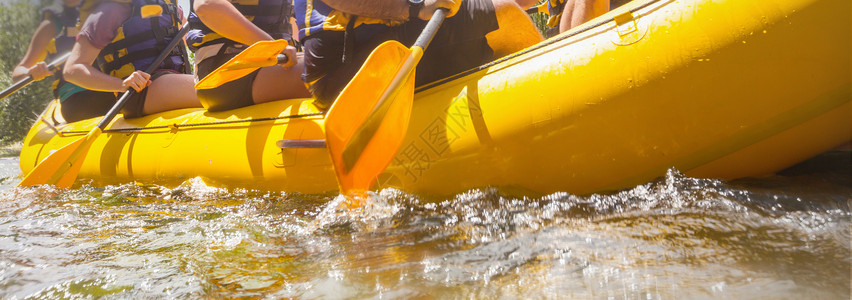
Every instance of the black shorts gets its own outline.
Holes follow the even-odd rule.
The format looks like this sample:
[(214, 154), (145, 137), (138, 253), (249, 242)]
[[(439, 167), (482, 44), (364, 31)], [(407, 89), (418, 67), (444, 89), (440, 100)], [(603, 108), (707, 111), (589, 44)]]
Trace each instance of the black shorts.
[[(305, 70), (301, 79), (310, 84), (311, 92), (317, 100), (317, 106), (326, 110), (358, 70), (374, 48), (386, 40), (396, 40), (410, 47), (421, 33), (427, 22), (419, 19), (407, 22), (399, 26), (386, 28), (380, 33), (370, 32), (368, 37), (364, 37), (361, 27), (354, 28), (355, 41), (345, 62), (343, 61), (344, 43), (344, 31), (322, 31), (306, 38), (304, 42), (305, 56)], [(494, 60), (493, 50), (488, 46), (485, 35), (499, 28), (492, 0), (464, 0), (458, 14), (445, 20), (429, 45), (416, 69), (415, 82), (417, 86), (441, 79), (479, 66)]]
[(116, 102), (115, 94), (111, 92), (105, 92), (86, 90), (74, 94), (65, 99), (61, 104), (61, 113), (66, 122), (70, 123), (105, 115), (114, 105)]
[[(140, 92), (134, 93), (128, 100), (120, 111), (123, 115), (125, 119), (136, 118), (147, 115), (143, 111), (145, 102), (147, 99), (147, 95), (148, 89), (146, 88)], [(169, 69), (161, 69), (156, 71), (151, 75), (149, 80), (153, 82), (160, 77), (167, 74), (182, 74), (177, 71)], [(121, 93), (116, 96), (120, 97), (124, 93)], [(118, 98), (114, 98), (116, 101)]]
[[(223, 84), (218, 87), (210, 89), (197, 89), (196, 93), (203, 107), (209, 111), (223, 111), (248, 106), (254, 104), (252, 93), (253, 84), (260, 70), (258, 69), (248, 75), (232, 81)], [(237, 51), (229, 54), (224, 53), (209, 57), (198, 63), (196, 73), (196, 81), (203, 78), (241, 52)]]

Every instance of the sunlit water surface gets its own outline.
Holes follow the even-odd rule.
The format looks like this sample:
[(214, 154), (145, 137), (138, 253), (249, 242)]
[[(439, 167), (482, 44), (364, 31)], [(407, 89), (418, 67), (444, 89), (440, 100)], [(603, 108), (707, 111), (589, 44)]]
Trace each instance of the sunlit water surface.
[(591, 298), (638, 299), (729, 298), (850, 299), (850, 202), (852, 198), (852, 162), (848, 151), (825, 155), (775, 177), (730, 181), (688, 178), (672, 169), (664, 178), (616, 193), (585, 196), (557, 193), (538, 198), (513, 198), (489, 188), (472, 190), (444, 199), (428, 199), (393, 189), (380, 190), (369, 207), (356, 211), (338, 211), (341, 199), (336, 194), (311, 195), (216, 189), (195, 178), (176, 188), (131, 184), (101, 188), (84, 185), (68, 191), (45, 187), (21, 189), (12, 188), (20, 180), (16, 158), (0, 158), (0, 298), (197, 298), (201, 297), (402, 298), (426, 296), (438, 298)]

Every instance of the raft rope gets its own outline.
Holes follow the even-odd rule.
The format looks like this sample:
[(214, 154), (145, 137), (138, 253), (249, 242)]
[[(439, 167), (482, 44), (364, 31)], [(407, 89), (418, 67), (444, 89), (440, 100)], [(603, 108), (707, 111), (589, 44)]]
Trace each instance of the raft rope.
[[(486, 69), (498, 64), (527, 54), (577, 35), (616, 20), (613, 18), (607, 18), (594, 23), (581, 25), (577, 30), (564, 35), (558, 35), (535, 45), (523, 51), (512, 54), (486, 64), (480, 66), (454, 75), (443, 79), (426, 84), (420, 87), (416, 88), (415, 93), (417, 93), (443, 84), (454, 80)], [(634, 8), (628, 10), (629, 13), (637, 13), (638, 11), (663, 0), (650, 0)], [(668, 1), (673, 3), (673, 0)]]
[[(498, 64), (535, 51), (580, 34), (597, 27), (602, 26), (614, 20), (613, 18), (608, 18), (594, 23), (582, 25), (575, 31), (546, 40), (534, 46), (527, 49), (466, 71), (422, 86), (416, 89), (415, 92), (420, 92), (443, 84), (454, 80), (486, 69)], [(177, 124), (157, 126), (110, 129), (105, 130), (104, 132), (122, 132), (126, 133), (141, 132), (146, 130), (165, 129), (170, 129), (174, 130), (186, 127), (196, 127), (228, 124), (273, 121), (282, 119), (301, 118), (317, 116), (322, 116), (322, 113), (310, 113), (312, 114), (295, 115), (265, 118), (255, 119), (212, 122), (188, 124)], [(629, 9), (628, 12), (634, 13), (663, 0), (650, 0), (634, 8)], [(59, 135), (84, 134), (89, 133), (87, 131), (60, 131)]]
[[(175, 124), (156, 126), (107, 129), (103, 131), (106, 133), (140, 133), (147, 130), (167, 129), (176, 130), (183, 128), (197, 127), (245, 123), (251, 123), (269, 121), (273, 121), (285, 119), (306, 118), (311, 117), (322, 116), (324, 113), (311, 113), (307, 114), (302, 114), (264, 118), (240, 120), (222, 121), (198, 123), (186, 124)], [(66, 135), (85, 134), (89, 132), (87, 129), (82, 131), (62, 131), (58, 133), (63, 136)]]

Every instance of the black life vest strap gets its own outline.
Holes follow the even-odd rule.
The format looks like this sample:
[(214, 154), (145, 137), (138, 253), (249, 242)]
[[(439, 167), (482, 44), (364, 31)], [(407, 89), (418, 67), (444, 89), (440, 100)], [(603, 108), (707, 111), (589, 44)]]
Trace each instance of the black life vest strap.
[(356, 42), (354, 29), (358, 15), (352, 15), (344, 30), (344, 36), (343, 53), (341, 57), (341, 62), (345, 64), (354, 54), (354, 47)]
[[(162, 52), (161, 49), (156, 49), (152, 48), (150, 49), (146, 49), (133, 52), (119, 58), (115, 58), (113, 61), (107, 62), (101, 58), (98, 59), (102, 70), (112, 71), (120, 69), (123, 66), (130, 63), (147, 58), (151, 58), (156, 57)], [(173, 49), (170, 56), (181, 56), (179, 50)], [(167, 59), (163, 62), (170, 62), (170, 59)]]
[(159, 45), (160, 38), (157, 38), (158, 34), (162, 37), (171, 37), (175, 35), (179, 30), (175, 27), (171, 27), (164, 29), (158, 27), (157, 26), (158, 30), (154, 30), (145, 32), (138, 33), (132, 36), (126, 37), (123, 39), (116, 42), (110, 44), (103, 48), (104, 53), (117, 53), (121, 49), (125, 49), (133, 45), (149, 40), (153, 39), (157, 39)]
[[(102, 49), (100, 54), (95, 61), (99, 68), (107, 73), (118, 70), (123, 66), (139, 60), (158, 56), (166, 46), (169, 40), (174, 37), (179, 30), (180, 20), (178, 13), (178, 9), (176, 4), (163, 1), (163, 4), (156, 0), (144, 0), (147, 5), (158, 5), (163, 7), (163, 13), (167, 13), (171, 22), (171, 26), (160, 26), (160, 17), (154, 17), (150, 18), (150, 22), (151, 30), (135, 34), (131, 36), (126, 36), (122, 39), (116, 42), (111, 43)], [(130, 52), (126, 55), (119, 57), (120, 50), (153, 40), (155, 45), (146, 49), (142, 49)], [(182, 58), (185, 63), (189, 61), (185, 51), (176, 48), (171, 51), (170, 56), (178, 56)], [(171, 59), (164, 60), (164, 67), (170, 69), (177, 69)], [(133, 16), (141, 16), (141, 7), (133, 7)], [(108, 62), (104, 59), (106, 55), (111, 55), (113, 60)], [(186, 72), (186, 63), (179, 70)]]
[[(268, 24), (259, 25), (253, 22), (256, 27), (269, 34), (274, 39), (282, 39), (289, 36), (288, 41), (291, 45), (297, 43), (292, 39), (293, 33), (289, 22), (291, 17), (293, 17), (295, 12), (289, 0), (282, 0), (282, 4), (278, 5), (243, 5), (235, 3), (231, 3), (244, 17), (261, 17), (278, 16), (278, 21)], [(202, 45), (197, 46), (202, 47), (217, 44), (224, 44), (224, 47), (232, 46), (237, 43), (226, 38), (222, 37), (217, 39), (207, 41)], [(211, 32), (213, 31), (198, 19), (193, 18), (188, 21), (189, 25), (194, 29), (199, 29), (203, 31)], [(191, 11), (194, 11), (194, 0), (190, 0)]]

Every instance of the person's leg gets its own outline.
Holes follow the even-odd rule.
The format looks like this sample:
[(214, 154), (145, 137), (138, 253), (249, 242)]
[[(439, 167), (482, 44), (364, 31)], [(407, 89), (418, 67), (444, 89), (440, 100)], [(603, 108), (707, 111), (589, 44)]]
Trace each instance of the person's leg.
[(189, 74), (164, 74), (153, 80), (151, 85), (148, 87), (143, 109), (144, 115), (170, 110), (186, 108), (202, 107), (196, 95), (193, 76)]
[(302, 56), (299, 54), (297, 63), (289, 68), (285, 68), (279, 65), (261, 68), (252, 86), (252, 96), (255, 103), (260, 103), (277, 100), (296, 98), (307, 98), (312, 97), (301, 78), (301, 74), (304, 66)]
[(115, 94), (108, 92), (103, 92), (88, 90), (76, 93), (70, 96), (62, 102), (61, 109), (61, 113), (66, 122), (70, 123), (91, 118), (105, 115), (116, 102)]
[(588, 21), (609, 11), (610, 7), (610, 0), (567, 0), (560, 21), (560, 32), (566, 31)]
[(514, 0), (521, 8), (525, 10), (537, 4), (538, 0)]
[(488, 44), (494, 52), (494, 57), (498, 58), (516, 52), (535, 44), (543, 40), (543, 38), (528, 16), (515, 0), (492, 0), (499, 27), (498, 29), (487, 34), (486, 37)]

